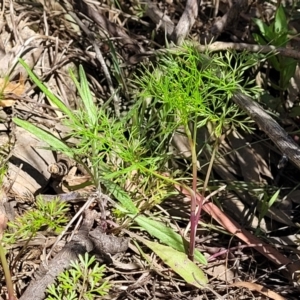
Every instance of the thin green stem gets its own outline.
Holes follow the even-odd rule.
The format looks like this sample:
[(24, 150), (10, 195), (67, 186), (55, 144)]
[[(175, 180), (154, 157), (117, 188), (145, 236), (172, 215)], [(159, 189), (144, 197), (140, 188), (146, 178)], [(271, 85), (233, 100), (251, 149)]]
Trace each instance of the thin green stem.
[[(86, 283), (87, 277), (88, 267), (85, 263), (83, 266), (82, 275), (82, 287), (80, 291), (79, 300), (83, 299), (83, 296), (86, 291)], [(78, 263), (79, 264), (80, 264), (79, 260)]]
[[(96, 158), (96, 161), (98, 156), (97, 145), (97, 141), (94, 139), (92, 142), (92, 165), (93, 173), (94, 183), (96, 187), (97, 188), (98, 188), (100, 183), (99, 172), (99, 167), (95, 160)], [(97, 134), (97, 132), (94, 132), (94, 134)]]
[[(218, 147), (218, 141), (216, 141), (216, 143), (213, 149), (212, 155), (210, 161), (206, 175), (206, 177), (203, 186), (202, 193), (203, 197), (204, 197), (206, 189), (207, 188), (210, 177), (212, 170), (212, 168), (215, 157)], [(201, 215), (202, 207), (202, 199), (204, 198), (201, 198), (201, 203), (199, 203), (199, 208), (196, 214), (195, 219), (196, 224), (198, 224)]]
[(204, 197), (205, 192), (207, 188), (210, 177), (212, 170), (213, 165), (215, 158), (216, 153), (218, 148), (218, 140), (217, 140), (214, 147), (213, 146), (213, 150), (212, 154), (208, 168), (205, 179), (203, 186), (202, 193)]
[(196, 235), (197, 223), (195, 212), (196, 210), (196, 203), (197, 181), (197, 159), (196, 146), (194, 141), (190, 130), (188, 124), (185, 124), (185, 130), (189, 143), (191, 151), (192, 157), (192, 178), (193, 176), (192, 183), (191, 205), (190, 224), (191, 224), (190, 241), (188, 257), (192, 261), (194, 260), (195, 240)]
[(17, 255), (11, 268), (13, 270), (15, 267), (20, 258), (26, 249), (29, 243), (32, 239), (35, 236), (36, 232), (32, 232), (28, 239), (27, 239), (25, 243)]
[(0, 259), (4, 273), (6, 283), (8, 294), (8, 299), (12, 300), (16, 300), (16, 297), (14, 296), (14, 292), (11, 275), (7, 262), (5, 255), (5, 251), (3, 247), (0, 242)]

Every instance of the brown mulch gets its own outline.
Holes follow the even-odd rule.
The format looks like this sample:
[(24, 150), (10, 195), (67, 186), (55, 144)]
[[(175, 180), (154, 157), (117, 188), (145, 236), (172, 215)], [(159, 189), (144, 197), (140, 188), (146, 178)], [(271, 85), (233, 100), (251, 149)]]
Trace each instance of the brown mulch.
[[(244, 0), (230, 1), (204, 1), (198, 6), (196, 1), (179, 2), (167, 1), (131, 1), (115, 2), (74, 0), (70, 1), (20, 2), (2, 2), (0, 36), (0, 73), (3, 78), (7, 75), (12, 85), (10, 89), (6, 88), (0, 110), (1, 126), (0, 136), (2, 164), (7, 164), (8, 171), (1, 189), (0, 216), (0, 232), (5, 226), (6, 219), (11, 220), (32, 206), (38, 194), (65, 194), (75, 213), (80, 211), (83, 218), (75, 232), (75, 224), (71, 225), (66, 235), (58, 242), (55, 236), (41, 234), (30, 242), (12, 272), (14, 287), (18, 299), (44, 299), (44, 288), (79, 254), (90, 252), (92, 243), (99, 262), (107, 264), (107, 277), (113, 286), (107, 299), (298, 299), (298, 284), (286, 275), (287, 266), (279, 265), (267, 259), (251, 245), (246, 246), (236, 237), (227, 234), (221, 226), (212, 229), (200, 228), (197, 237), (197, 248), (210, 257), (209, 264), (203, 268), (209, 279), (209, 287), (201, 290), (187, 284), (179, 278), (156, 257), (151, 255), (152, 264), (146, 263), (135, 246), (121, 229), (113, 235), (114, 227), (111, 215), (107, 212), (107, 225), (103, 220), (103, 208), (99, 208), (95, 203), (106, 203), (104, 210), (109, 210), (113, 201), (109, 196), (99, 195), (94, 186), (79, 193), (72, 193), (62, 185), (62, 181), (75, 185), (86, 181), (88, 176), (74, 163), (59, 155), (45, 149), (46, 145), (12, 123), (11, 118), (16, 116), (28, 120), (60, 136), (68, 135), (67, 129), (59, 123), (61, 115), (32, 83), (23, 68), (16, 63), (19, 57), (23, 58), (50, 90), (66, 104), (75, 108), (78, 100), (75, 87), (69, 76), (69, 69), (76, 70), (81, 63), (87, 74), (92, 92), (101, 106), (114, 94), (110, 107), (117, 117), (127, 112), (132, 104), (132, 92), (114, 77), (109, 43), (113, 43), (124, 78), (130, 79), (143, 61), (147, 62), (159, 51), (164, 49), (166, 40), (179, 44), (187, 37), (200, 44), (199, 49), (207, 42), (215, 42), (213, 51), (225, 51), (229, 48), (268, 53), (270, 48), (255, 48), (252, 33), (257, 30), (251, 20), (254, 16), (268, 21), (274, 14), (277, 4), (256, 2), (250, 3)], [(277, 147), (267, 139), (264, 133), (257, 128), (255, 134), (247, 136), (231, 134), (220, 147), (220, 152), (232, 154), (218, 158), (214, 171), (216, 182), (235, 184), (234, 188), (222, 192), (219, 199), (225, 213), (250, 232), (258, 226), (258, 218), (253, 213), (257, 204), (251, 191), (246, 191), (242, 184), (246, 182), (249, 189), (253, 183), (253, 190), (262, 186), (282, 187), (294, 191), (279, 204), (271, 209), (260, 225), (269, 234), (260, 241), (272, 246), (290, 261), (297, 262), (299, 253), (297, 239), (299, 216), (298, 184), (299, 170), (290, 162), (282, 169), (276, 168), (282, 156)], [(167, 209), (172, 218), (180, 218), (179, 225), (186, 226), (190, 212), (182, 199), (170, 199), (154, 210)], [(286, 116), (278, 121), (287, 132), (298, 130), (299, 118)], [(296, 103), (299, 99), (299, 69), (286, 95)], [(299, 40), (295, 38), (291, 41), (292, 49), (281, 49), (281, 54), (298, 59)], [(7, 251), (8, 264), (13, 265), (23, 243), (19, 243)], [(63, 176), (57, 178), (51, 174), (49, 167), (60, 168), (62, 162), (66, 162), (67, 166)], [(0, 282), (2, 299), (7, 299), (6, 279), (2, 275)], [(210, 216), (204, 214), (201, 221), (217, 226)], [(295, 30), (300, 30), (296, 16), (290, 23)], [(52, 258), (47, 266), (43, 265), (47, 254)], [(205, 133), (199, 132), (199, 146)], [(121, 92), (116, 96), (113, 92), (121, 86)], [(296, 143), (299, 138), (296, 132), (292, 137)], [(241, 149), (244, 145), (251, 143), (252, 147)], [(105, 65), (101, 61), (99, 50), (103, 57)], [(106, 68), (111, 76), (107, 77)]]

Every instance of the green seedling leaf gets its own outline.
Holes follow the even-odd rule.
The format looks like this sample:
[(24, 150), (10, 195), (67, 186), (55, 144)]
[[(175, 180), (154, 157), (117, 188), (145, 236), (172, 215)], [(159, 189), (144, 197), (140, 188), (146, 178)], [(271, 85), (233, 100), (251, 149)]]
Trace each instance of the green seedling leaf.
[(276, 38), (273, 38), (275, 39), (271, 41), (271, 44), (278, 47), (286, 47), (287, 44), (289, 40), (289, 38), (287, 34), (288, 33), (278, 33), (277, 35), (276, 33)]
[(97, 121), (97, 108), (93, 101), (93, 99), (89, 88), (87, 79), (83, 68), (81, 64), (79, 67), (79, 73), (80, 83), (79, 83), (74, 75), (74, 74), (70, 69), (70, 75), (73, 81), (74, 82), (79, 93), (85, 109), (89, 118), (88, 121), (93, 128)]
[[(286, 43), (285, 38), (281, 38), (280, 36), (275, 39), (271, 40), (268, 40), (268, 44), (267, 41), (259, 34), (257, 34), (253, 33), (253, 37), (256, 42), (260, 45), (272, 44), (273, 45), (277, 46), (281, 46), (283, 47)], [(280, 71), (280, 65), (278, 61), (278, 56), (273, 52), (268, 53), (268, 60), (273, 67), (278, 71)]]
[(278, 56), (272, 56), (268, 58), (268, 60), (272, 67), (279, 72), (281, 71), (281, 67), (278, 59)]
[[(181, 252), (185, 253), (188, 248), (188, 243), (177, 233), (171, 228), (158, 221), (152, 220), (144, 216), (138, 216), (133, 220), (140, 226), (144, 229), (151, 235), (155, 237), (165, 244)], [(194, 251), (195, 259), (199, 262), (206, 265), (207, 261), (205, 257), (197, 250)]]
[(261, 221), (265, 216), (268, 212), (269, 210), (277, 199), (280, 192), (280, 190), (277, 190), (268, 202), (267, 196), (268, 197), (265, 193), (265, 195), (263, 201), (261, 205), (261, 209), (259, 218), (260, 220)]
[(48, 89), (38, 78), (32, 71), (29, 67), (25, 62), (24, 60), (20, 58), (19, 61), (20, 63), (24, 68), (32, 80), (41, 90), (53, 104), (54, 104), (66, 115), (72, 120), (75, 122), (77, 119), (76, 117), (70, 109), (59, 99), (52, 93), (48, 90)]
[(255, 41), (260, 45), (266, 45), (267, 43), (263, 37), (259, 34), (254, 33), (252, 34)]
[(274, 32), (277, 34), (287, 33), (288, 31), (288, 26), (286, 16), (282, 5), (280, 5), (277, 10), (276, 12), (274, 24)]
[(284, 62), (284, 66), (282, 71), (283, 81), (283, 88), (287, 88), (291, 78), (295, 75), (297, 65), (297, 61), (291, 58), (285, 58), (281, 61)]
[(271, 42), (272, 40), (276, 38), (276, 36), (272, 29), (272, 26), (269, 26), (263, 22), (263, 21), (259, 19), (253, 18), (253, 21), (258, 27), (262, 36), (268, 41), (266, 42)]
[(13, 122), (19, 126), (23, 128), (34, 135), (41, 140), (45, 142), (54, 149), (63, 153), (69, 156), (69, 157), (73, 157), (74, 156), (71, 149), (67, 145), (57, 138), (51, 134), (26, 121), (17, 118), (13, 118)]
[(280, 63), (277, 56), (272, 56), (274, 57), (271, 57), (268, 59), (272, 66), (274, 68), (278, 71), (279, 71), (280, 73), (281, 69)]
[(109, 193), (110, 193), (121, 203), (123, 208), (126, 210), (125, 213), (133, 214), (136, 215), (139, 211), (137, 207), (136, 207), (134, 203), (126, 192), (119, 186), (113, 182), (112, 181), (101, 179), (103, 180), (101, 180), (104, 185)]
[(159, 256), (163, 261), (166, 264), (175, 272), (180, 276), (188, 283), (198, 288), (203, 289), (207, 285), (208, 281), (203, 271), (194, 263), (188, 259), (187, 255), (172, 248), (167, 246), (161, 245), (157, 243), (148, 241), (143, 238), (143, 243)]
[(280, 189), (276, 191), (271, 198), (268, 203), (268, 207), (271, 208), (276, 200), (277, 200), (278, 197), (280, 192)]

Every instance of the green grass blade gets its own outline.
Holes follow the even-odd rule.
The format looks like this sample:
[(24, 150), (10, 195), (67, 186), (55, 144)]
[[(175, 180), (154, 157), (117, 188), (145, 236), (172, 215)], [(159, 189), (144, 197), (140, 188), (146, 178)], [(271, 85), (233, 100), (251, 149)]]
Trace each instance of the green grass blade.
[[(185, 253), (185, 246), (188, 248), (188, 244), (186, 241), (186, 245), (184, 245), (185, 242), (182, 237), (171, 228), (167, 226), (160, 222), (152, 220), (144, 216), (138, 216), (133, 219), (137, 223), (151, 235), (158, 239), (163, 243), (181, 252)], [(207, 261), (205, 257), (197, 250), (195, 252), (195, 259), (201, 263), (206, 265)]]
[(88, 82), (83, 68), (80, 64), (79, 69), (79, 73), (80, 83), (79, 83), (74, 74), (70, 69), (70, 75), (72, 79), (75, 84), (85, 108), (86, 111), (89, 118), (89, 123), (92, 127), (96, 124), (97, 120), (97, 108), (93, 101), (93, 100), (90, 89), (89, 90)]
[(278, 189), (272, 196), (268, 203), (268, 208), (271, 208), (276, 200), (277, 200), (278, 197), (280, 192), (280, 189)]
[(90, 91), (86, 75), (82, 66), (81, 64), (79, 67), (79, 72), (81, 87), (83, 94), (84, 98), (83, 96), (82, 100), (88, 113), (88, 115), (91, 120), (92, 124), (95, 124), (97, 120), (97, 108), (94, 103), (93, 100), (93, 98)]
[(73, 157), (74, 156), (70, 147), (69, 147), (64, 143), (60, 140), (51, 134), (26, 121), (17, 118), (13, 118), (13, 122), (17, 125), (23, 128), (34, 135), (41, 140), (45, 142), (51, 146), (54, 150), (59, 151), (71, 157)]
[(48, 89), (39, 79), (32, 71), (23, 59), (19, 59), (19, 62), (24, 68), (32, 80), (41, 90), (53, 104), (54, 104), (66, 115), (71, 119), (74, 121), (76, 121), (76, 117), (75, 116), (70, 109)]

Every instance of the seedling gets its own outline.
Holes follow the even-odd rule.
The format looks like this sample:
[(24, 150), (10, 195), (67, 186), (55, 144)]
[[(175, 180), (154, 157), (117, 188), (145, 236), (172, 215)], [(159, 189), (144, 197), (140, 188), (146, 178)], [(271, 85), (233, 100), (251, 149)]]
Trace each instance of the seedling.
[(144, 76), (135, 80), (142, 90), (140, 97), (153, 99), (151, 107), (159, 107), (158, 111), (162, 122), (169, 121), (165, 127), (172, 132), (182, 127), (190, 144), (192, 167), (192, 186), (190, 190), (191, 196), (191, 207), (190, 222), (191, 226), (189, 256), (192, 261), (194, 256), (195, 237), (197, 226), (200, 216), (202, 203), (196, 203), (196, 196), (198, 180), (197, 173), (197, 152), (196, 137), (198, 128), (211, 124), (211, 140), (206, 144), (213, 142), (213, 151), (207, 175), (203, 184), (202, 194), (205, 194), (213, 163), (223, 131), (239, 128), (247, 132), (251, 132), (251, 122), (230, 100), (234, 92), (240, 89), (243, 93), (256, 95), (260, 91), (256, 88), (246, 88), (250, 82), (244, 81), (243, 74), (245, 70), (256, 63), (254, 56), (243, 53), (239, 55), (228, 52), (224, 55), (220, 54), (211, 55), (198, 53), (193, 47), (186, 45), (181, 49), (177, 49), (175, 53), (164, 55), (159, 61), (157, 67), (153, 66), (144, 69)]
[(53, 284), (48, 287), (47, 291), (48, 295), (46, 300), (92, 300), (97, 298), (103, 296), (107, 295), (111, 286), (106, 280), (103, 280), (105, 269), (104, 265), (100, 266), (96, 261), (94, 256), (90, 257), (87, 252), (84, 257), (80, 255), (78, 261), (71, 262), (70, 269), (65, 271), (57, 277), (57, 284)]
[[(288, 29), (288, 20), (285, 13), (284, 9), (282, 5), (280, 5), (277, 10), (274, 19), (270, 25), (266, 24), (262, 20), (254, 18), (253, 21), (258, 27), (260, 31), (260, 34), (253, 33), (253, 36), (257, 43), (261, 45), (273, 45), (277, 47), (286, 47), (290, 39), (289, 36), (295, 34)], [(280, 91), (281, 102), (285, 109), (283, 94), (287, 88), (289, 84), (290, 79), (294, 76), (297, 64), (297, 62), (295, 59), (278, 55), (272, 55), (268, 57), (268, 61), (275, 70), (279, 72), (279, 84), (272, 82), (273, 87)]]
[[(46, 202), (39, 196), (36, 203), (36, 209), (26, 212), (24, 215), (20, 216), (13, 222), (8, 222), (8, 230), (0, 240), (1, 243), (0, 248), (0, 259), (4, 271), (9, 297), (9, 299), (15, 299), (13, 286), (11, 278), (11, 270), (13, 270), (16, 263), (18, 262), (19, 258), (26, 248), (29, 242), (37, 233), (42, 228), (45, 230), (50, 230), (58, 233), (68, 221), (65, 215), (68, 210), (68, 205), (56, 199), (50, 202)], [(22, 249), (18, 254), (10, 271), (6, 258), (4, 245), (10, 245), (21, 240), (25, 241), (25, 244)]]
[(15, 221), (8, 223), (8, 232), (4, 235), (3, 240), (6, 244), (12, 244), (20, 240), (25, 240), (27, 244), (37, 233), (42, 228), (45, 230), (51, 231), (57, 234), (62, 230), (68, 221), (66, 214), (68, 210), (68, 204), (59, 200), (60, 199), (55, 199), (52, 201), (46, 201), (41, 197), (37, 197), (36, 204), (36, 208), (31, 210), (26, 211), (24, 215), (17, 217)]
[(265, 217), (269, 210), (274, 204), (278, 198), (280, 191), (281, 190), (277, 190), (272, 196), (269, 200), (269, 198), (267, 193), (263, 193), (263, 198), (261, 201), (261, 205), (258, 222), (259, 224), (257, 229), (256, 230), (256, 234), (257, 236), (260, 232), (260, 224), (263, 218)]
[[(211, 124), (211, 141), (214, 150), (210, 164), (210, 171), (223, 131), (238, 129), (251, 132), (251, 121), (229, 101), (235, 90), (256, 96), (259, 90), (255, 88), (248, 88), (242, 73), (257, 62), (257, 58), (244, 53), (238, 55), (228, 52), (223, 55), (211, 55), (201, 56), (192, 46), (186, 46), (175, 53), (169, 53), (160, 58), (159, 67), (152, 66), (152, 70), (144, 67), (144, 74), (136, 81), (139, 91), (139, 99), (125, 117), (117, 119), (103, 107), (99, 107), (94, 103), (83, 68), (79, 67), (79, 80), (71, 73), (82, 102), (76, 110), (72, 110), (62, 103), (35, 75), (21, 59), (20, 62), (38, 87), (43, 91), (50, 101), (58, 107), (65, 116), (63, 123), (69, 127), (71, 136), (79, 142), (75, 146), (28, 122), (16, 118), (12, 120), (47, 143), (53, 150), (62, 152), (84, 166), (91, 176), (91, 183), (98, 187), (102, 185), (119, 201), (118, 212), (120, 216), (129, 216), (152, 235), (171, 247), (183, 251), (184, 247), (173, 246), (180, 240), (172, 231), (149, 219), (136, 216), (146, 208), (149, 209), (149, 203), (142, 206), (132, 200), (129, 193), (123, 188), (128, 178), (135, 187), (134, 191), (135, 195), (140, 193), (144, 199), (150, 194), (154, 204), (168, 196), (168, 186), (179, 185), (190, 191), (193, 196), (197, 190), (197, 163), (196, 134), (199, 127)], [(175, 180), (172, 175), (163, 174), (166, 164), (172, 155), (168, 148), (173, 134), (179, 127), (183, 127), (189, 141), (192, 154), (193, 181), (192, 188), (187, 187), (180, 179)], [(193, 261), (194, 253), (195, 234), (201, 211), (201, 204), (193, 197), (191, 208), (191, 228), (189, 257)], [(160, 247), (152, 244), (150, 248), (165, 260)], [(202, 189), (202, 194), (205, 194), (210, 174), (209, 170)], [(204, 256), (197, 251), (196, 257), (199, 262), (206, 263)], [(151, 96), (153, 100), (150, 105), (146, 104), (145, 98)], [(171, 264), (175, 271), (185, 278), (186, 274), (183, 274)], [(185, 263), (184, 255), (179, 255), (181, 262)], [(200, 276), (203, 284), (207, 283), (204, 276)], [(145, 196), (144, 187), (149, 187)], [(84, 158), (88, 158), (88, 165)], [(137, 179), (133, 180), (134, 175)]]

